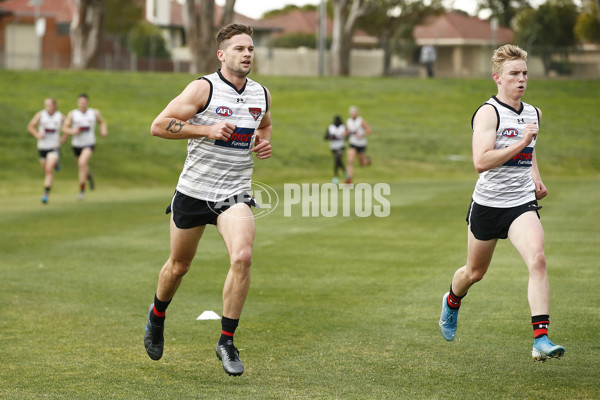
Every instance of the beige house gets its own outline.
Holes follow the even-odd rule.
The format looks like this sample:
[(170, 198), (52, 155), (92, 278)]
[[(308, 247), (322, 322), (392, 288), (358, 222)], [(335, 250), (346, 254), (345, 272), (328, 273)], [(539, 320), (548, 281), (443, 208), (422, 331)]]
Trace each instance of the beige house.
[[(254, 71), (259, 74), (293, 76), (314, 76), (318, 74), (318, 63), (319, 55), (317, 50), (302, 47), (296, 48), (273, 48), (273, 39), (279, 35), (293, 33), (317, 33), (318, 27), (318, 16), (316, 11), (294, 11), (264, 20), (256, 20), (235, 12), (233, 22), (251, 26), (254, 30), (254, 43), (256, 47), (256, 57)], [(191, 59), (185, 35), (184, 0), (146, 0), (146, 19), (153, 24), (161, 29), (166, 42), (175, 63), (185, 64)], [(352, 65), (352, 75), (371, 76), (379, 76), (383, 68), (383, 52), (376, 48), (377, 38), (372, 37), (361, 31), (357, 31), (354, 37), (354, 44), (357, 49), (353, 50), (351, 59)], [(215, 21), (221, 20), (223, 8), (215, 5)], [(327, 30), (330, 34), (332, 27), (332, 21), (328, 19)], [(330, 64), (330, 55), (326, 54), (326, 64)]]
[[(178, 62), (190, 62), (190, 56), (186, 38), (184, 14), (185, 10), (185, 0), (146, 0), (145, 11), (145, 17), (148, 22), (160, 28), (168, 49), (171, 52), (173, 61)], [(251, 26), (254, 30), (254, 44), (258, 47), (267, 47), (270, 43), (272, 33), (280, 29), (264, 22), (250, 18), (238, 13), (234, 13), (233, 22)], [(223, 8), (216, 5), (214, 15), (215, 23), (222, 19)]]
[(491, 66), (490, 61), (493, 50), (503, 44), (511, 43), (514, 38), (514, 33), (511, 29), (494, 25), (492, 22), (454, 12), (450, 12), (431, 18), (425, 23), (416, 27), (413, 32), (416, 43), (420, 46), (433, 45), (437, 54), (437, 59), (434, 67), (436, 75), (442, 77), (486, 77), (491, 76)]
[(70, 61), (71, 47), (69, 33), (69, 28), (73, 13), (73, 4), (71, 0), (46, 0), (42, 2), (33, 0), (7, 0), (0, 3), (0, 67), (10, 69), (68, 68)]

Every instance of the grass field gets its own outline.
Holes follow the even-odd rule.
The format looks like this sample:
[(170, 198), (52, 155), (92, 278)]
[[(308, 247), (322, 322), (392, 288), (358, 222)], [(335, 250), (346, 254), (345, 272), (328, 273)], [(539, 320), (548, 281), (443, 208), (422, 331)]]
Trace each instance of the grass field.
[[(500, 242), (487, 278), (473, 287), (462, 308), (456, 341), (444, 342), (437, 327), (441, 300), (455, 269), (464, 263), (466, 248), (464, 216), (476, 177), (470, 162), (470, 116), (479, 103), (493, 93), (492, 81), (385, 79), (314, 79), (258, 77), (273, 93), (274, 157), (257, 163), (255, 179), (273, 186), (283, 198), (284, 183), (328, 182), (331, 161), (322, 135), (334, 112), (344, 114), (349, 103), (357, 103), (374, 130), (369, 149), (375, 165), (357, 171), (357, 181), (390, 184), (390, 216), (315, 218), (284, 215), (282, 207), (258, 220), (251, 288), (236, 340), (247, 370), (239, 379), (226, 376), (214, 353), (220, 322), (195, 320), (203, 310), (221, 311), (221, 290), (228, 263), (225, 247), (214, 229), (207, 229), (196, 260), (168, 311), (165, 355), (158, 363), (149, 360), (141, 344), (147, 309), (155, 289), (158, 271), (168, 255), (168, 219), (162, 212), (169, 201), (185, 155), (185, 144), (149, 137), (148, 126), (156, 114), (192, 77), (184, 75), (77, 72), (20, 73), (0, 71), (0, 88), (4, 94), (0, 103), (5, 111), (0, 128), (0, 303), (3, 311), (0, 320), (0, 398), (15, 399), (445, 399), (600, 399), (600, 305), (598, 260), (600, 256), (599, 99), (600, 82), (554, 81), (531, 82), (527, 100), (544, 110), (543, 139), (537, 145), (540, 168), (551, 195), (541, 203), (551, 286), (551, 337), (567, 349), (564, 359), (534, 364), (530, 358), (532, 335), (526, 298), (527, 269), (509, 242)], [(48, 94), (57, 95), (61, 111), (69, 111), (79, 91), (89, 91), (92, 106), (100, 108), (109, 124), (109, 137), (101, 140), (92, 162), (99, 188), (77, 203), (74, 159), (65, 145), (62, 166), (48, 206), (39, 204), (42, 180), (31, 136), (23, 128)]]

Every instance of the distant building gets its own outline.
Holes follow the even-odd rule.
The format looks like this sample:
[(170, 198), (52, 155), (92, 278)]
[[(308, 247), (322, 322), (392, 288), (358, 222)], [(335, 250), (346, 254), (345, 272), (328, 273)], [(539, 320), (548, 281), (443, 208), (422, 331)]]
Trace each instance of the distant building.
[[(36, 0), (7, 0), (0, 3), (0, 67), (12, 69), (67, 68), (70, 64), (71, 45), (69, 34), (70, 24), (73, 14), (73, 4), (71, 0), (44, 0), (40, 6), (36, 6)], [(37, 27), (38, 31), (36, 33), (36, 20), (38, 20)]]
[[(279, 28), (279, 31), (274, 33), (274, 37), (290, 34), (318, 34), (319, 19), (318, 12), (312, 11), (295, 10), (290, 12), (261, 20), (270, 25)], [(361, 30), (355, 30), (353, 38), (353, 47), (358, 48), (374, 48), (378, 46), (379, 42), (378, 38), (369, 35), (365, 32)], [(327, 36), (331, 36), (333, 29), (333, 21), (327, 16), (326, 23), (326, 32)]]
[[(145, 16), (146, 20), (161, 29), (169, 51), (171, 51), (174, 61), (190, 61), (190, 56), (187, 44), (184, 15), (185, 9), (185, 0), (146, 0), (146, 9)], [(270, 42), (272, 33), (279, 30), (279, 28), (265, 22), (253, 19), (238, 13), (234, 13), (233, 22), (251, 26), (254, 30), (254, 36), (253, 38), (255, 46), (268, 46)], [(215, 24), (222, 19), (223, 8), (215, 4), (215, 12), (214, 18)]]
[(422, 46), (430, 45), (434, 46), (437, 54), (435, 69), (437, 76), (456, 77), (478, 77), (491, 76), (491, 65), (490, 61), (493, 50), (503, 44), (512, 43), (514, 39), (514, 32), (509, 28), (498, 26), (494, 27), (492, 22), (454, 12), (448, 12), (439, 16), (430, 18), (424, 23), (415, 27), (413, 34), (417, 45)]

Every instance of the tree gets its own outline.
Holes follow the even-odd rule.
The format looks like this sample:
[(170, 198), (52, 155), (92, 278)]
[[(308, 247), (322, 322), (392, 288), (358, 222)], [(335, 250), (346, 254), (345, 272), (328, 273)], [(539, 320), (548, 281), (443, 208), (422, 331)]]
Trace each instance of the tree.
[(187, 0), (184, 15), (188, 45), (191, 55), (190, 73), (195, 73), (212, 71), (219, 66), (218, 61), (216, 58), (216, 49), (215, 35), (221, 27), (229, 24), (233, 21), (235, 0), (226, 0), (221, 20), (216, 24), (217, 28), (215, 28), (215, 20), (214, 16), (215, 4), (215, 0)]
[(375, 0), (331, 0), (333, 4), (333, 28), (331, 52), (332, 56), (332, 74), (348, 76), (350, 72), (350, 58), (352, 42), (352, 38), (357, 20), (362, 16), (368, 13)]
[(530, 6), (528, 0), (478, 0), (477, 12), (488, 10), (491, 12), (491, 16), (497, 18), (499, 24), (506, 27), (510, 27), (513, 20), (515, 18), (519, 11)]
[(442, 13), (444, 9), (440, 0), (432, 0), (429, 5), (425, 5), (423, 1), (409, 0), (375, 0), (372, 12), (364, 17), (358, 22), (357, 26), (370, 34), (380, 38), (380, 44), (384, 52), (384, 75), (390, 74), (392, 50), (392, 45), (395, 39), (401, 39), (413, 41), (412, 33), (415, 26), (424, 21), (428, 16)]
[(600, 6), (597, 4), (600, 0), (593, 1), (589, 0), (584, 5), (584, 11), (578, 16), (575, 27), (575, 35), (579, 40), (589, 42), (600, 42)]
[(73, 18), (70, 27), (71, 49), (71, 68), (80, 69), (84, 69), (94, 67), (97, 62), (102, 33), (103, 22), (104, 18), (104, 1), (100, 0), (74, 0), (74, 5)]
[(287, 13), (299, 10), (300, 11), (312, 11), (316, 12), (318, 10), (318, 6), (309, 4), (302, 6), (298, 6), (291, 4), (289, 4), (280, 9), (271, 10), (266, 12), (262, 15), (261, 19), (266, 19), (277, 16), (287, 14)]
[[(517, 42), (529, 52), (535, 51), (541, 56), (546, 74), (553, 68), (560, 73), (568, 73), (568, 48), (576, 44), (574, 29), (578, 13), (577, 7), (572, 0), (549, 0), (537, 9), (528, 8), (519, 13), (515, 20)], [(562, 58), (560, 62), (553, 61), (553, 56), (557, 54)]]
[[(118, 67), (124, 67), (126, 60), (123, 56), (122, 47), (128, 48), (139, 56), (150, 51), (142, 49), (147, 48), (153, 48), (152, 44), (156, 44), (154, 48), (159, 49), (157, 53), (161, 51), (161, 44), (164, 48), (164, 40), (158, 31), (158, 37), (152, 36), (145, 36), (146, 33), (156, 34), (157, 33), (145, 25), (144, 12), (143, 4), (139, 1), (105, 0), (106, 6), (104, 24), (104, 34), (105, 40), (110, 40), (115, 50), (113, 63)], [(147, 45), (142, 45), (142, 40), (146, 40)], [(132, 40), (136, 44), (131, 49)], [(158, 44), (157, 40), (162, 42)]]
[(106, 16), (104, 24), (105, 33), (109, 34), (122, 39), (126, 37), (134, 27), (140, 23), (144, 19), (143, 14), (144, 8), (138, 1), (106, 0)]
[(170, 58), (170, 53), (168, 50), (164, 39), (159, 28), (145, 21), (141, 21), (129, 31), (129, 49), (135, 54), (140, 57), (144, 57), (164, 59)]

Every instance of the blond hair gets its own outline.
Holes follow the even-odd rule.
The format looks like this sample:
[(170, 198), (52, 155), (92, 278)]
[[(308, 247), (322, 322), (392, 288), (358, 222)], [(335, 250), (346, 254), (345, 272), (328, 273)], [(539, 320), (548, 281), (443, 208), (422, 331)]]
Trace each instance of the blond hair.
[(492, 57), (492, 69), (494, 74), (501, 74), (504, 63), (508, 61), (520, 60), (527, 61), (527, 52), (519, 47), (511, 44), (507, 44), (500, 47), (495, 51)]

